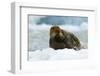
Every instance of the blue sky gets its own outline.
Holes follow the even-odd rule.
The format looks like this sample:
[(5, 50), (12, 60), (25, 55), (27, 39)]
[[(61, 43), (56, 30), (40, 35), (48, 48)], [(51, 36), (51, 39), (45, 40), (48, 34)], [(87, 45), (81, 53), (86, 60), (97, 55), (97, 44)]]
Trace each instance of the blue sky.
[(88, 17), (74, 16), (38, 16), (30, 15), (29, 18), (29, 24), (33, 24), (40, 25), (44, 24), (51, 25), (74, 25), (72, 26), (76, 25), (79, 26), (83, 23), (88, 23)]

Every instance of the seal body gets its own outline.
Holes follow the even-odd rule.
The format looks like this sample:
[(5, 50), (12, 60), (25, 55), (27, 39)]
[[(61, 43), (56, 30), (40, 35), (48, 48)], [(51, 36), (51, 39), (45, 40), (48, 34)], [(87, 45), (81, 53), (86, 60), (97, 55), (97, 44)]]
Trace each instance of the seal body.
[(81, 45), (79, 39), (72, 33), (66, 31), (62, 29), (58, 26), (54, 26), (50, 28), (50, 33), (49, 46), (54, 49), (57, 50), (58, 49), (62, 49), (66, 48), (71, 49), (80, 50)]

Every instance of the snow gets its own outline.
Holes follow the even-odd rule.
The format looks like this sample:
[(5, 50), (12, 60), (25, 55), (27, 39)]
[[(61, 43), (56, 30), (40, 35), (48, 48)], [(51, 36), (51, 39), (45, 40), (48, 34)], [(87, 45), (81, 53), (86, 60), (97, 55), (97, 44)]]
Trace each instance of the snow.
[(88, 50), (86, 49), (82, 49), (78, 51), (76, 51), (72, 49), (66, 49), (68, 48), (64, 49), (55, 50), (51, 48), (47, 48), (42, 50), (37, 50), (33, 52), (31, 50), (29, 53), (29, 61), (33, 61), (44, 60), (64, 60), (68, 59), (66, 60), (79, 59), (84, 59), (88, 58)]
[(51, 48), (49, 48), (49, 31), (51, 26), (49, 25), (44, 24), (40, 26), (38, 25), (33, 24), (35, 25), (33, 25), (29, 24), (29, 49), (28, 47), (29, 53), (29, 61), (33, 61), (44, 60), (64, 60), (68, 59), (66, 60), (77, 59), (84, 59), (88, 58), (88, 51), (87, 47), (88, 49), (87, 43), (88, 45), (88, 33), (87, 24), (85, 23), (83, 23), (79, 26), (67, 25), (63, 25), (59, 27), (67, 31), (74, 33), (74, 35), (76, 35), (79, 39), (81, 41), (82, 47), (81, 45), (82, 49), (78, 51), (76, 51), (72, 49), (63, 49), (55, 50)]

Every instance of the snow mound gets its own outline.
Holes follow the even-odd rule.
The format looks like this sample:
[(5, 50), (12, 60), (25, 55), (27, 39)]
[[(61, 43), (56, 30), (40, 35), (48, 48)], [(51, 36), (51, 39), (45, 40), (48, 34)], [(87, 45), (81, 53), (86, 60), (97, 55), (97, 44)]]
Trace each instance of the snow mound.
[(44, 60), (64, 60), (68, 59), (66, 60), (79, 59), (84, 59), (88, 58), (88, 50), (86, 49), (82, 49), (78, 51), (76, 51), (72, 49), (66, 49), (68, 48), (64, 49), (55, 50), (51, 48), (47, 48), (42, 50), (30, 51), (29, 54), (29, 61), (33, 61)]

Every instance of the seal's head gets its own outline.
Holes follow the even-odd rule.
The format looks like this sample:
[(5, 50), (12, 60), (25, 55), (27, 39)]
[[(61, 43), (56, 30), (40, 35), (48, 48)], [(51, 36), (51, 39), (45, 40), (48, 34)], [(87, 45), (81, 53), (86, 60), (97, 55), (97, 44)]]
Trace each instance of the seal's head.
[(59, 26), (52, 26), (50, 30), (50, 38), (54, 38), (56, 42), (57, 41), (59, 42), (62, 41), (64, 38), (64, 36)]
[(63, 36), (61, 30), (59, 26), (53, 26), (52, 28), (51, 26), (50, 33), (50, 37), (61, 36)]

